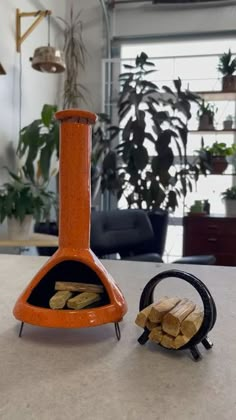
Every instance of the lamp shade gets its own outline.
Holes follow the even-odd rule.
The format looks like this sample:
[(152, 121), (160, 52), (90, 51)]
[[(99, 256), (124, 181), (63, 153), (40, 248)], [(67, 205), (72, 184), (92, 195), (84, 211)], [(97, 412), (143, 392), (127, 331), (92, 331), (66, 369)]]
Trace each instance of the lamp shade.
[(65, 65), (64, 56), (63, 52), (58, 49), (55, 48), (50, 46), (43, 46), (36, 49), (35, 49), (33, 58), (31, 58), (32, 62), (32, 67), (36, 70), (43, 72), (52, 73), (60, 73), (64, 71), (65, 71), (66, 66)]
[(6, 73), (6, 72), (1, 63), (0, 64), (0, 75), (5, 75)]

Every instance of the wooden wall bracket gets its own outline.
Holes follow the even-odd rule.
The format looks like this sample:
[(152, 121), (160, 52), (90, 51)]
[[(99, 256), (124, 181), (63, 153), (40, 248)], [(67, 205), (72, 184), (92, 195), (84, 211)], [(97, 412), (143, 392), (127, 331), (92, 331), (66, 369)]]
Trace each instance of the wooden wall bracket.
[[(31, 12), (21, 12), (20, 9), (16, 9), (16, 51), (19, 52), (21, 51), (21, 45), (24, 41), (32, 32), (45, 17), (52, 14), (52, 11), (48, 10), (44, 10), (44, 11), (40, 10)], [(23, 18), (24, 17), (35, 17), (35, 20), (23, 34), (21, 34), (21, 18)]]

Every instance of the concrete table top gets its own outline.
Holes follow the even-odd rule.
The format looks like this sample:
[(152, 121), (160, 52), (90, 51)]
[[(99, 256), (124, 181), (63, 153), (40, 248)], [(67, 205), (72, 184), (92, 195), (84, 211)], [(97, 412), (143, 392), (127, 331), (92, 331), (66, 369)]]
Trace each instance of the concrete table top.
[[(123, 292), (128, 303), (129, 310), (121, 325), (121, 341), (117, 341), (114, 328), (111, 324), (93, 328), (70, 330), (41, 328), (25, 324), (22, 338), (18, 338), (20, 323), (13, 318), (12, 311), (15, 301), (47, 258), (37, 257), (0, 255), (1, 279), (0, 309), (0, 420), (61, 420), (67, 418), (91, 420), (236, 420), (236, 341), (235, 336), (236, 314), (236, 268), (223, 267), (166, 265), (162, 264), (115, 261), (105, 261), (104, 264), (111, 273)], [(136, 342), (142, 330), (133, 323), (138, 311), (139, 299), (144, 286), (156, 273), (171, 268), (182, 269), (198, 276), (209, 288), (215, 300), (218, 312), (217, 322), (209, 336), (214, 343), (213, 349), (207, 352), (203, 347), (199, 346), (203, 356), (202, 360), (198, 362), (193, 361), (188, 351), (176, 352), (165, 350), (151, 342), (142, 347)], [(156, 298), (166, 295), (188, 297), (198, 300), (198, 296), (192, 287), (181, 280), (167, 279), (157, 286), (155, 293)]]

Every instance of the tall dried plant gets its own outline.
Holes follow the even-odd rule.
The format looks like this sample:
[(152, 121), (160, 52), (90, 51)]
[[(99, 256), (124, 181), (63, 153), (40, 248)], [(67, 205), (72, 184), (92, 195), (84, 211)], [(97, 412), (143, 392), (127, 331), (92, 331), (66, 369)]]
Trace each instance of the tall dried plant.
[(80, 70), (85, 68), (86, 57), (87, 51), (83, 39), (83, 23), (81, 19), (81, 11), (76, 14), (74, 12), (73, 7), (71, 7), (69, 21), (67, 21), (59, 17), (58, 19), (64, 24), (64, 50), (66, 65), (65, 78), (63, 96), (63, 108), (73, 108), (78, 107), (81, 101), (82, 100), (86, 102), (85, 94), (87, 90), (79, 81), (80, 79)]

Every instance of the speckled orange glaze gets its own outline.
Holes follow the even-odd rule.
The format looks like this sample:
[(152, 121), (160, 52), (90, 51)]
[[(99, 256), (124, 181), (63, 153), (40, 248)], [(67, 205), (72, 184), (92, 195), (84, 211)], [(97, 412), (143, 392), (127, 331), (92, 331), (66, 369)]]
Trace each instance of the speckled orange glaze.
[[(90, 249), (90, 164), (91, 142), (91, 126), (96, 120), (96, 115), (91, 112), (73, 109), (58, 112), (55, 117), (61, 121), (60, 148), (60, 200), (59, 233), (59, 248), (56, 252), (39, 271), (25, 290), (18, 299), (13, 310), (14, 316), (20, 321), (39, 326), (65, 328), (73, 328), (95, 326), (107, 323), (121, 321), (127, 310), (127, 304), (120, 290), (102, 264)], [(28, 299), (32, 291), (49, 271), (59, 263), (72, 260), (81, 262), (90, 267), (97, 275), (107, 291), (110, 303), (96, 308), (77, 310), (54, 310), (33, 305), (28, 303)]]

